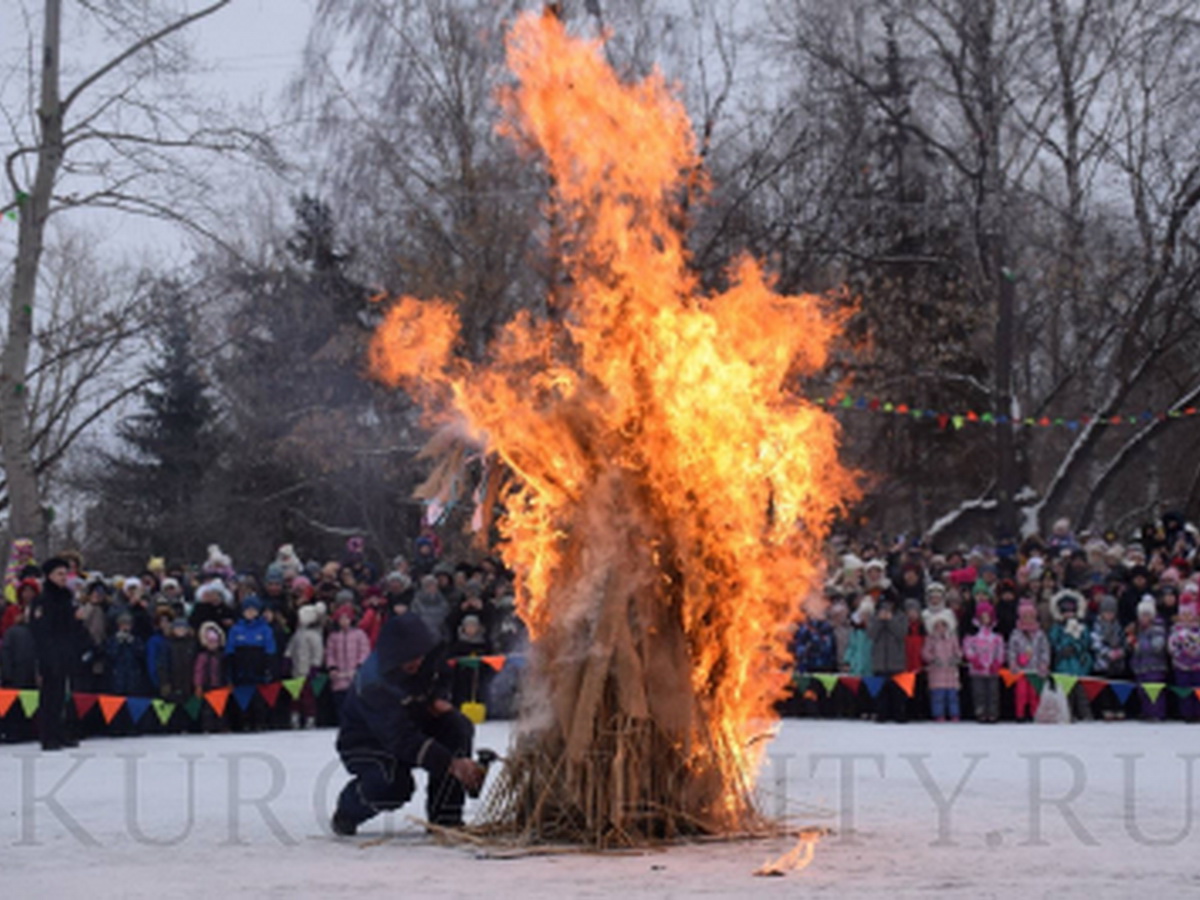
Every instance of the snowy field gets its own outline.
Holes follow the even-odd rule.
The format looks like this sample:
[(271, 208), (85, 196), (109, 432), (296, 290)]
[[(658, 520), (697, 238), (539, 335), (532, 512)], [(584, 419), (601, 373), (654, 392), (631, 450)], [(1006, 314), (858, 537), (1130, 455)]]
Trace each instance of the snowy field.
[[(1200, 729), (1179, 724), (1105, 723), (1065, 725), (873, 725), (867, 722), (785, 721), (760, 781), (765, 811), (834, 830), (818, 844), (812, 866), (782, 878), (752, 877), (753, 869), (789, 848), (788, 841), (695, 845), (633, 855), (565, 855), (508, 859), (479, 858), (473, 851), (432, 845), (408, 816), (421, 814), (420, 795), (407, 809), (368, 824), (355, 839), (334, 839), (325, 831), (329, 807), (345, 779), (333, 755), (333, 731), (92, 740), (70, 753), (41, 755), (33, 745), (5, 746), (0, 758), (0, 895), (6, 898), (375, 897), (567, 898), (572, 897), (887, 897), (1105, 897), (1200, 896), (1200, 832), (1192, 821), (1197, 789), (1192, 771), (1200, 757)], [(478, 745), (504, 749), (508, 725), (490, 722), (479, 730)]]

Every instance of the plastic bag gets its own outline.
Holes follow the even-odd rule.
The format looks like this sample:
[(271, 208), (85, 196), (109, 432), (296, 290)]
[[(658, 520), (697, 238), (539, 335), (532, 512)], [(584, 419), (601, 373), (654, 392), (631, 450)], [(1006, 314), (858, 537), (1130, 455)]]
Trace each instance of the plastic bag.
[(1045, 724), (1069, 724), (1071, 720), (1070, 708), (1066, 695), (1055, 687), (1053, 680), (1048, 680), (1041, 693), (1038, 708), (1034, 718), (1035, 722)]

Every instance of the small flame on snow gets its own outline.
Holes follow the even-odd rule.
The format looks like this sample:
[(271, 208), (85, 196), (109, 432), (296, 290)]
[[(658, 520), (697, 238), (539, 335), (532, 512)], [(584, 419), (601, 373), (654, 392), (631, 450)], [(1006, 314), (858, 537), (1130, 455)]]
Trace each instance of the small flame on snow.
[(766, 862), (752, 874), (756, 876), (768, 876), (781, 877), (793, 872), (801, 871), (813, 861), (815, 854), (815, 846), (824, 832), (818, 829), (812, 829), (799, 832), (797, 844), (790, 850), (775, 860)]

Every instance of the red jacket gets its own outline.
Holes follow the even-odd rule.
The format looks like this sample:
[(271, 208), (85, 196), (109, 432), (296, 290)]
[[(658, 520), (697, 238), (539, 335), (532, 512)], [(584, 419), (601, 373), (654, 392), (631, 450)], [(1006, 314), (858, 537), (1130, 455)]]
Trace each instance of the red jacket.
[(925, 637), (921, 620), (908, 622), (908, 628), (905, 640), (906, 671), (919, 671), (925, 666), (922, 655)]

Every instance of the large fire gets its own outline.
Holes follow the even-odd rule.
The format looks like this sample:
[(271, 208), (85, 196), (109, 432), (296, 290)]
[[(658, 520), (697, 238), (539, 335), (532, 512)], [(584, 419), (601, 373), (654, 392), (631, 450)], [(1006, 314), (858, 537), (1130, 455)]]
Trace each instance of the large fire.
[(820, 370), (838, 326), (817, 296), (778, 296), (755, 260), (742, 259), (729, 274), (729, 290), (707, 296), (691, 271), (682, 232), (684, 196), (702, 176), (686, 112), (658, 73), (634, 84), (623, 84), (604, 61), (600, 42), (571, 36), (555, 16), (526, 15), (513, 23), (506, 48), (515, 85), (504, 94), (505, 131), (538, 155), (553, 184), (546, 211), (566, 275), (543, 316), (520, 314), (500, 333), (483, 364), (454, 355), (459, 323), (451, 303), (406, 297), (394, 302), (372, 345), (373, 373), (420, 396), (434, 421), (453, 422), (512, 472), (498, 499), (503, 558), (518, 576), (518, 606), (534, 641), (521, 730), (495, 812), (531, 839), (573, 839), (606, 846), (686, 833), (739, 831), (756, 820), (749, 792), (764, 729), (789, 680), (789, 633), (820, 574), (821, 545), (833, 513), (854, 491), (853, 477), (838, 461), (838, 429), (833, 418), (788, 390), (798, 377)]

